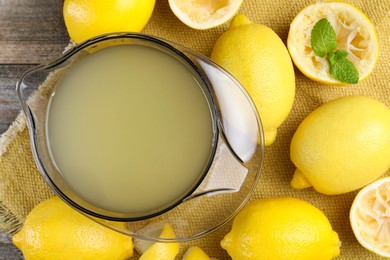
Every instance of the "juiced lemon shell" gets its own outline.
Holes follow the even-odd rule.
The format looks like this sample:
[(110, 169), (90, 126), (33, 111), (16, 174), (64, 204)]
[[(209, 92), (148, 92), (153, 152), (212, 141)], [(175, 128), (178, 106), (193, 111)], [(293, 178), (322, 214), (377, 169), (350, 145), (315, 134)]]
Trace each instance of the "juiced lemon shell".
[(333, 78), (329, 72), (329, 64), (325, 56), (323, 59), (315, 55), (311, 47), (311, 31), (313, 27), (320, 19), (325, 18), (330, 22), (336, 33), (337, 39), (337, 49), (347, 51), (349, 55), (347, 57), (355, 66), (359, 73), (359, 81), (367, 77), (372, 71), (378, 59), (379, 53), (379, 45), (377, 35), (374, 26), (368, 17), (361, 11), (352, 5), (347, 3), (337, 2), (317, 2), (306, 7), (295, 17), (291, 24), (287, 42), (287, 46), (294, 63), (303, 74), (311, 79), (325, 84), (336, 85), (345, 85), (345, 84)]
[(353, 202), (350, 212), (350, 220), (353, 232), (354, 232), (355, 236), (361, 245), (371, 251), (379, 255), (386, 257), (390, 257), (390, 176), (379, 180), (367, 186), (360, 191)]
[(226, 22), (237, 12), (243, 1), (244, 0), (231, 0), (227, 1), (223, 0), (190, 0), (192, 1), (184, 0), (169, 0), (170, 7), (173, 12), (183, 23), (192, 28), (202, 30), (212, 28), (220, 25)]

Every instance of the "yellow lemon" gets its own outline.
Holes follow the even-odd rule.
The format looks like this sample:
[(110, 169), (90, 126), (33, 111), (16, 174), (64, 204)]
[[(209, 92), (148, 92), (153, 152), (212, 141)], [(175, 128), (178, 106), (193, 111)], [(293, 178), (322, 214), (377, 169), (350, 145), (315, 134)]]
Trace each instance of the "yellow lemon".
[(185, 24), (190, 27), (196, 29), (207, 29), (215, 27), (220, 25), (228, 21), (238, 10), (243, 0), (228, 0), (230, 1), (222, 0), (169, 0), (169, 4), (172, 11), (176, 16), (180, 20)]
[(197, 246), (193, 246), (188, 249), (184, 255), (182, 260), (209, 260), (211, 259), (201, 248)]
[(386, 257), (390, 257), (390, 180), (390, 176), (376, 181), (362, 189), (355, 198), (350, 211), (350, 220), (353, 232), (360, 244), (369, 250), (379, 255)]
[(68, 206), (57, 197), (54, 197), (39, 204), (31, 211), (27, 217), (23, 227), (18, 233), (13, 236), (13, 242), (23, 253), (25, 259), (31, 260), (35, 260), (88, 259), (105, 259), (109, 260), (120, 259), (127, 259), (133, 255), (133, 247), (132, 238), (109, 229), (89, 219)]
[(154, 9), (155, 0), (112, 0), (108, 1), (104, 0), (64, 0), (63, 13), (66, 27), (72, 40), (78, 43), (88, 39), (105, 33), (120, 32), (140, 32), (148, 22)]
[(341, 2), (317, 2), (306, 7), (297, 15), (291, 23), (287, 41), (287, 46), (291, 56), (295, 64), (302, 73), (309, 78), (324, 84), (337, 85), (343, 85), (345, 84), (333, 78), (329, 71), (329, 64), (326, 58), (321, 58), (315, 55), (311, 45), (311, 31), (313, 27), (320, 19), (325, 18), (329, 21), (336, 33), (337, 45), (337, 49), (348, 51), (347, 59), (351, 61), (357, 69), (359, 74), (359, 81), (367, 77), (372, 71), (378, 59), (379, 53), (379, 46), (376, 31), (372, 23), (367, 16), (358, 9), (350, 4)]
[(329, 102), (316, 109), (301, 122), (292, 139), (290, 147), (290, 158), (297, 168), (290, 185), (298, 189), (313, 186), (318, 192), (326, 194), (339, 194), (349, 192), (362, 187), (373, 181), (385, 173), (390, 166), (390, 109), (377, 100), (363, 96), (347, 96)]
[(326, 216), (317, 208), (305, 201), (293, 198), (270, 198), (254, 201), (249, 204), (235, 217), (231, 231), (225, 236), (221, 242), (221, 246), (228, 251), (229, 255), (235, 260), (254, 260), (271, 259), (275, 260), (286, 259), (315, 260), (331, 259), (339, 255), (340, 251), (339, 246), (340, 242), (337, 233), (333, 230)]
[(253, 100), (260, 115), (265, 134), (265, 144), (269, 145), (273, 143), (276, 137), (277, 129), (287, 117), (292, 107), (295, 94), (295, 77), (292, 62), (288, 53), (287, 49), (282, 41), (274, 31), (268, 27), (260, 24), (252, 23), (248, 18), (243, 15), (237, 15), (233, 20), (228, 31), (225, 32), (216, 42), (211, 54), (211, 59), (220, 65), (233, 75), (243, 86), (247, 91)]
[[(153, 260), (157, 259), (162, 260), (174, 260), (178, 254), (180, 249), (180, 245), (175, 242), (154, 242), (140, 239), (136, 238), (135, 241), (135, 247), (137, 251), (141, 254), (140, 260)], [(142, 234), (148, 236), (155, 236), (164, 239), (175, 239), (176, 237), (175, 233), (172, 227), (168, 223), (160, 222), (155, 222), (157, 223), (152, 223), (146, 226), (142, 229), (136, 233)]]

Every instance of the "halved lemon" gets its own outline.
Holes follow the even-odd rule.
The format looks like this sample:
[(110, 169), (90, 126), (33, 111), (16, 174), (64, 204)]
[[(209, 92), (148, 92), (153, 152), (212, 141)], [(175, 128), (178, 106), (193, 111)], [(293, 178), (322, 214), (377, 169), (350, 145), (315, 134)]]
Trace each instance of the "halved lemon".
[(226, 22), (235, 15), (244, 0), (169, 0), (170, 7), (173, 12), (183, 23), (192, 28), (201, 30), (206, 29), (212, 28), (220, 25)]
[(379, 255), (386, 257), (390, 257), (390, 176), (382, 179), (378, 180), (362, 189), (355, 198), (350, 211), (350, 220), (353, 232), (354, 232), (355, 236), (361, 245), (367, 249)]
[(193, 246), (189, 248), (184, 255), (182, 260), (208, 260), (212, 259), (199, 247), (197, 246)]
[[(137, 252), (141, 254), (140, 260), (153, 260), (157, 259), (168, 260), (174, 260), (179, 252), (181, 246), (177, 243), (171, 242), (154, 242), (140, 239), (136, 238), (134, 241), (134, 246)], [(142, 229), (137, 232), (148, 236), (156, 236), (160, 238), (177, 238), (174, 231), (170, 224), (162, 222), (155, 222), (157, 223), (152, 223), (146, 226)]]
[(336, 33), (337, 43), (337, 49), (348, 51), (347, 59), (351, 61), (357, 69), (359, 74), (359, 82), (367, 77), (372, 71), (378, 59), (379, 53), (379, 46), (376, 31), (370, 19), (360, 10), (348, 3), (336, 2), (317, 2), (306, 7), (295, 17), (290, 26), (287, 42), (287, 46), (294, 63), (303, 74), (309, 78), (318, 82), (331, 85), (345, 85), (345, 83), (338, 81), (331, 76), (327, 59), (316, 56), (311, 46), (311, 31), (314, 26), (320, 19), (325, 18), (329, 21)]

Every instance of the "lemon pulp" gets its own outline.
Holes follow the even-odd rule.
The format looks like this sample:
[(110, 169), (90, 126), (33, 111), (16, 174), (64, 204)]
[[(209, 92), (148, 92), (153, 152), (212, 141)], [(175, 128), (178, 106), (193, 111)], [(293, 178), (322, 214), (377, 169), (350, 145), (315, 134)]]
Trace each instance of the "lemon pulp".
[(360, 191), (353, 202), (350, 213), (350, 220), (353, 231), (360, 244), (371, 251), (385, 257), (390, 257), (390, 176), (379, 180), (367, 186)]
[(243, 0), (190, 0), (192, 1), (184, 0), (169, 0), (169, 4), (171, 9), (176, 16), (185, 24), (192, 28), (197, 29), (208, 29), (222, 24), (228, 21), (238, 10)]

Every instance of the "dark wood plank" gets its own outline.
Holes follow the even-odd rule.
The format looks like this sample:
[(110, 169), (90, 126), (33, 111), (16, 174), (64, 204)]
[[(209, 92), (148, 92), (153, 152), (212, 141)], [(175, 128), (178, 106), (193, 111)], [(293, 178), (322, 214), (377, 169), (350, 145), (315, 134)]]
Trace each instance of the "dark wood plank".
[[(15, 84), (23, 72), (38, 63), (46, 62), (59, 56), (69, 41), (69, 38), (63, 21), (62, 10), (63, 0), (0, 0), (0, 134), (6, 131), (19, 113), (21, 109), (15, 91)], [(23, 259), (20, 252), (4, 234), (0, 231), (0, 260), (5, 259)]]
[(39, 63), (47, 61), (57, 57), (68, 43), (69, 39), (62, 16), (62, 10), (63, 0), (0, 0), (0, 64), (18, 64)]
[(7, 236), (5, 234), (1, 234), (0, 232), (0, 260), (22, 260), (23, 258), (22, 252), (18, 250), (12, 243), (11, 239)]
[(15, 119), (21, 109), (16, 93), (15, 88), (16, 83), (19, 78), (24, 71), (32, 67), (32, 65), (2, 65), (0, 68), (0, 133), (3, 133)]

